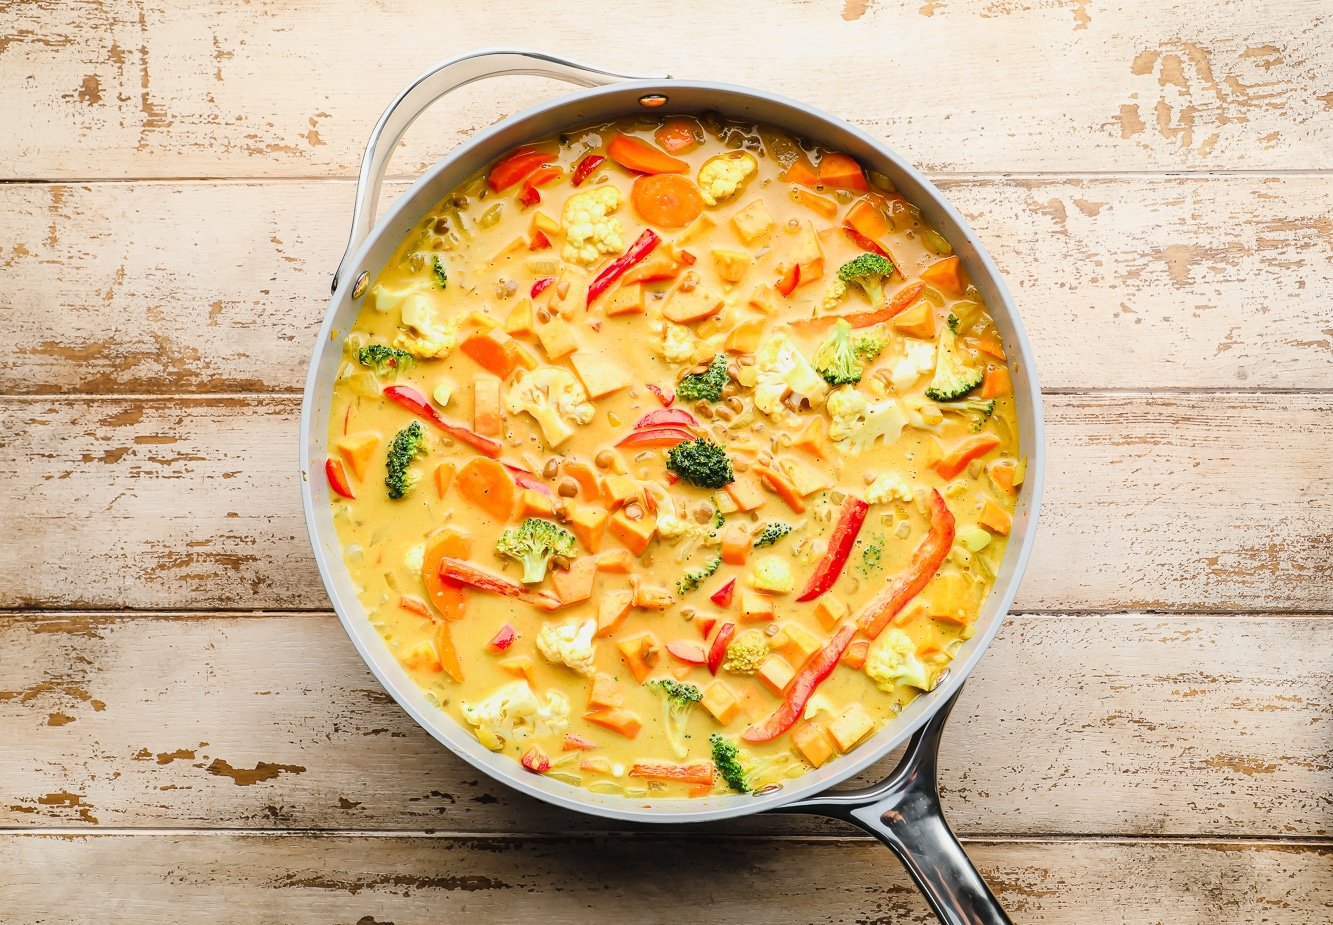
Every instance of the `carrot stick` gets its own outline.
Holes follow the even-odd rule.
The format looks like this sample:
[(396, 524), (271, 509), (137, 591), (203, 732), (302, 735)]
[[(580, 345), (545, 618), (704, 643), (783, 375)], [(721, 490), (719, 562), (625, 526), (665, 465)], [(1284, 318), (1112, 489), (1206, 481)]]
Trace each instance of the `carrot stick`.
[(709, 784), (713, 783), (714, 767), (710, 761), (700, 761), (687, 764), (676, 764), (660, 761), (639, 761), (634, 763), (628, 776), (659, 780), (699, 784)]
[(973, 460), (996, 448), (1001, 442), (997, 436), (990, 434), (982, 434), (965, 440), (933, 465), (937, 472), (945, 479), (953, 479)]
[(435, 643), (436, 652), (443, 670), (455, 681), (461, 683), (464, 679), (461, 663), (453, 641), (449, 622), (441, 622), (436, 626)]
[(607, 148), (607, 154), (612, 160), (631, 171), (647, 174), (683, 173), (689, 170), (688, 163), (670, 155), (637, 137), (621, 134), (612, 140)]

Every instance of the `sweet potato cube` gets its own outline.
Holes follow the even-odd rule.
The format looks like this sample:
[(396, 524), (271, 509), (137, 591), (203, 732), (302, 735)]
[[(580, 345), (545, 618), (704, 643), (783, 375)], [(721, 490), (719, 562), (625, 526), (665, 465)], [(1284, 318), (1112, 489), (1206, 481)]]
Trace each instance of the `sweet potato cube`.
[(750, 472), (736, 473), (735, 480), (726, 486), (725, 490), (735, 503), (738, 509), (742, 511), (748, 511), (753, 510), (763, 505), (766, 499), (766, 494), (759, 482), (757, 477)]
[(780, 468), (800, 495), (807, 496), (825, 490), (833, 484), (832, 480), (825, 470), (819, 469), (793, 457), (785, 457), (778, 462)]
[(598, 601), (597, 624), (597, 636), (606, 636), (611, 634), (625, 618), (632, 608), (633, 592), (629, 589), (618, 588), (608, 591), (601, 595)]
[(608, 509), (615, 511), (632, 501), (643, 499), (643, 492), (638, 482), (628, 476), (617, 474), (607, 474), (602, 481), (602, 496), (603, 502)]
[(627, 550), (621, 549), (600, 553), (597, 557), (598, 570), (609, 573), (629, 575), (634, 571), (634, 556)]
[(553, 240), (560, 234), (561, 227), (558, 221), (541, 211), (535, 211), (532, 216), (530, 227), (530, 232), (540, 232)]
[(640, 283), (632, 283), (632, 284), (620, 287), (608, 299), (605, 310), (605, 314), (610, 317), (642, 313), (644, 309), (644, 286)]
[(527, 680), (529, 684), (535, 687), (535, 682), (533, 674), (534, 666), (533, 657), (524, 655), (522, 656), (515, 656), (498, 661), (497, 665), (507, 673), (515, 677)]
[(593, 678), (588, 699), (588, 710), (614, 709), (624, 706), (624, 696), (618, 684), (612, 675), (599, 672)]
[(525, 518), (530, 517), (550, 518), (554, 516), (554, 506), (550, 497), (532, 489), (525, 489), (520, 492), (520, 516)]
[(850, 643), (839, 661), (855, 671), (861, 669), (864, 665), (868, 655), (869, 641), (861, 638)]
[(756, 286), (752, 292), (747, 303), (751, 307), (767, 315), (775, 314), (774, 300), (775, 290), (769, 283), (763, 283)]
[(708, 214), (703, 213), (674, 241), (679, 246), (683, 246), (715, 227), (715, 223)]
[(733, 227), (743, 242), (748, 245), (752, 245), (771, 234), (776, 226), (774, 219), (761, 199), (756, 199), (731, 218)]
[(494, 375), (477, 375), (474, 380), (473, 428), (478, 434), (489, 436), (498, 436), (502, 430), (501, 387), (501, 379)]
[(585, 351), (577, 351), (570, 355), (570, 361), (591, 399), (597, 399), (630, 385), (630, 380), (624, 369), (610, 358), (600, 353)]
[(736, 716), (740, 709), (740, 702), (736, 695), (726, 683), (716, 679), (703, 690), (700, 703), (720, 724), (725, 725), (731, 722)]
[(831, 448), (827, 435), (827, 425), (823, 415), (815, 415), (811, 420), (802, 430), (793, 443), (793, 447), (807, 452), (820, 459), (826, 459), (830, 456)]
[(639, 583), (635, 585), (633, 603), (636, 608), (652, 610), (665, 610), (675, 604), (675, 597), (665, 588)]
[(757, 351), (767, 320), (766, 318), (752, 318), (737, 325), (728, 335), (724, 344), (724, 349), (730, 352), (743, 354)]
[(909, 625), (927, 616), (931, 608), (929, 601), (919, 597), (912, 601), (899, 612), (891, 621), (891, 625), (901, 628)]
[(507, 345), (513, 339), (503, 330), (496, 328), (485, 332), (474, 333), (463, 340), (459, 346), (460, 351), (472, 359), (480, 366), (501, 379), (505, 379), (512, 374), (517, 363), (516, 355)]
[(773, 646), (774, 650), (781, 654), (790, 664), (798, 668), (804, 663), (811, 654), (822, 647), (821, 641), (798, 624), (787, 624), (781, 635), (781, 642)]
[(624, 511), (618, 511), (611, 517), (610, 530), (613, 536), (637, 556), (642, 556), (656, 532), (656, 518), (643, 517), (638, 520), (633, 520), (626, 516)]
[(761, 664), (757, 672), (759, 679), (774, 693), (781, 696), (795, 674), (795, 669), (780, 655), (772, 654)]
[(834, 745), (827, 732), (820, 724), (812, 722), (804, 722), (797, 725), (791, 733), (792, 742), (809, 763), (816, 769), (834, 755)]
[(534, 312), (531, 300), (526, 298), (519, 301), (511, 310), (506, 318), (504, 328), (507, 333), (513, 336), (531, 336), (535, 330)]
[(409, 670), (425, 672), (438, 672), (442, 670), (441, 663), (433, 643), (429, 640), (423, 640), (410, 648), (399, 656), (400, 662)]
[(1012, 526), (1012, 515), (993, 500), (987, 499), (984, 504), (979, 519), (980, 525), (999, 535), (1008, 536)]
[(860, 703), (853, 703), (847, 707), (833, 720), (829, 723), (828, 732), (842, 753), (849, 751), (872, 731), (875, 725), (874, 720)]
[(569, 504), (568, 509), (568, 527), (585, 549), (590, 552), (595, 553), (599, 551), (610, 515), (602, 508), (590, 505), (579, 505)]
[(646, 631), (623, 640), (616, 644), (620, 654), (633, 673), (637, 682), (642, 683), (660, 659), (661, 649), (654, 633)]
[(757, 684), (753, 682), (747, 682), (739, 687), (737, 692), (742, 711), (753, 719), (758, 719), (768, 715), (772, 708), (772, 703)]
[(819, 239), (813, 228), (813, 223), (807, 221), (790, 241), (789, 251), (790, 260), (800, 265), (801, 270), (800, 285), (820, 278), (824, 271), (823, 254)]
[(753, 257), (749, 252), (736, 250), (718, 248), (711, 251), (718, 276), (723, 280), (734, 283), (740, 281), (753, 263)]
[(815, 608), (815, 614), (821, 625), (827, 630), (832, 630), (849, 614), (849, 607), (842, 599), (827, 593), (818, 598)]
[(567, 322), (559, 318), (554, 318), (550, 321), (537, 326), (536, 331), (539, 342), (550, 360), (554, 361), (573, 353), (579, 349), (572, 329)]
[(933, 306), (928, 302), (923, 300), (894, 317), (893, 324), (895, 331), (904, 335), (923, 340), (933, 340), (936, 335), (936, 327)]
[(597, 571), (597, 562), (593, 556), (582, 556), (572, 560), (568, 570), (551, 569), (550, 573), (555, 592), (563, 606), (591, 599)]
[(680, 324), (688, 324), (706, 319), (719, 313), (723, 305), (723, 298), (717, 293), (703, 286), (697, 286), (687, 291), (679, 287), (672, 291), (663, 306), (662, 313), (667, 320)]
[(772, 598), (760, 592), (747, 588), (741, 588), (739, 593), (740, 605), (740, 622), (768, 622), (774, 618), (774, 604)]
[(628, 738), (634, 739), (642, 728), (642, 723), (637, 714), (632, 711), (620, 709), (614, 709), (587, 713), (583, 714), (585, 720), (612, 730)]
[(337, 450), (351, 472), (358, 481), (363, 479), (375, 451), (381, 440), (379, 433), (366, 432), (349, 435), (338, 441)]

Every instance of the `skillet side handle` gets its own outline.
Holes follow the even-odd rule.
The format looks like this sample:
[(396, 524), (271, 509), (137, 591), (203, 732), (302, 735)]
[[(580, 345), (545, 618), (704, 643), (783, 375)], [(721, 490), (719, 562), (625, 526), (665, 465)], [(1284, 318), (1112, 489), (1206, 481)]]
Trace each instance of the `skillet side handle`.
[(641, 75), (612, 72), (577, 62), (523, 49), (488, 49), (446, 60), (420, 76), (400, 93), (384, 112), (371, 133), (359, 172), (349, 243), (333, 278), (332, 291), (337, 292), (341, 282), (352, 277), (351, 258), (372, 229), (381, 186), (390, 156), (407, 128), (433, 103), (454, 90), (476, 81), (496, 76), (515, 75), (543, 76), (583, 87), (600, 86), (624, 81), (669, 79), (669, 75)]
[(876, 786), (862, 790), (829, 794), (781, 807), (777, 812), (800, 812), (827, 816), (857, 825), (877, 837), (897, 856), (943, 925), (1012, 925), (1010, 920), (966, 854), (944, 818), (939, 801), (936, 780), (938, 750), (944, 725), (958, 697), (955, 693), (912, 738), (902, 760), (889, 779)]

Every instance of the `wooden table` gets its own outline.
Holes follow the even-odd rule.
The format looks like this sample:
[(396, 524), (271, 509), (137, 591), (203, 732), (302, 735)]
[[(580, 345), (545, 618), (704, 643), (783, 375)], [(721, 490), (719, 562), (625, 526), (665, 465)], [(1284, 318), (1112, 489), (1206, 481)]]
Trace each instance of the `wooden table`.
[[(680, 830), (629, 829), (521, 799), (457, 760), (410, 723), (371, 679), (330, 612), (310, 555), (296, 493), (298, 392), (349, 219), (353, 175), (369, 128), (387, 99), (429, 63), (464, 50), (514, 40), (601, 64), (756, 85), (807, 100), (874, 132), (927, 171), (974, 224), (1009, 278), (1034, 341), (1047, 397), (1050, 472), (1040, 542), (1014, 612), (965, 693), (947, 737), (942, 774), (948, 813), (1001, 900), (1020, 923), (1323, 923), (1333, 919), (1333, 145), (1333, 12), (1326, 2), (995, 0), (613, 3), (560, 13), (548, 2), (497, 4), (85, 0), (0, 6), (0, 257), (4, 319), (15, 344), (0, 355), (5, 531), (0, 586), (0, 914), (4, 922), (928, 922), (927, 909), (884, 849), (830, 822), (779, 816)], [(417, 125), (395, 159), (396, 189), (473, 130), (560, 90), (534, 79), (474, 85)]]

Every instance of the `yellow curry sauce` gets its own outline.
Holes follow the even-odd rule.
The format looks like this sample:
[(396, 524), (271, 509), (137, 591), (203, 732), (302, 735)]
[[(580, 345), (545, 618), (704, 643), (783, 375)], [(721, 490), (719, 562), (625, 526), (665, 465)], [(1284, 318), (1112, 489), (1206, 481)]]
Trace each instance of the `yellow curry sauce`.
[(491, 748), (564, 781), (635, 798), (763, 789), (851, 751), (921, 691), (930, 689), (971, 629), (1003, 555), (1015, 498), (1023, 479), (1008, 368), (997, 331), (947, 242), (886, 181), (841, 153), (805, 148), (777, 130), (701, 116), (595, 125), (519, 149), (463, 184), (415, 226), (383, 270), (351, 331), (333, 395), (328, 473), (344, 558), (371, 621), (430, 698)]

